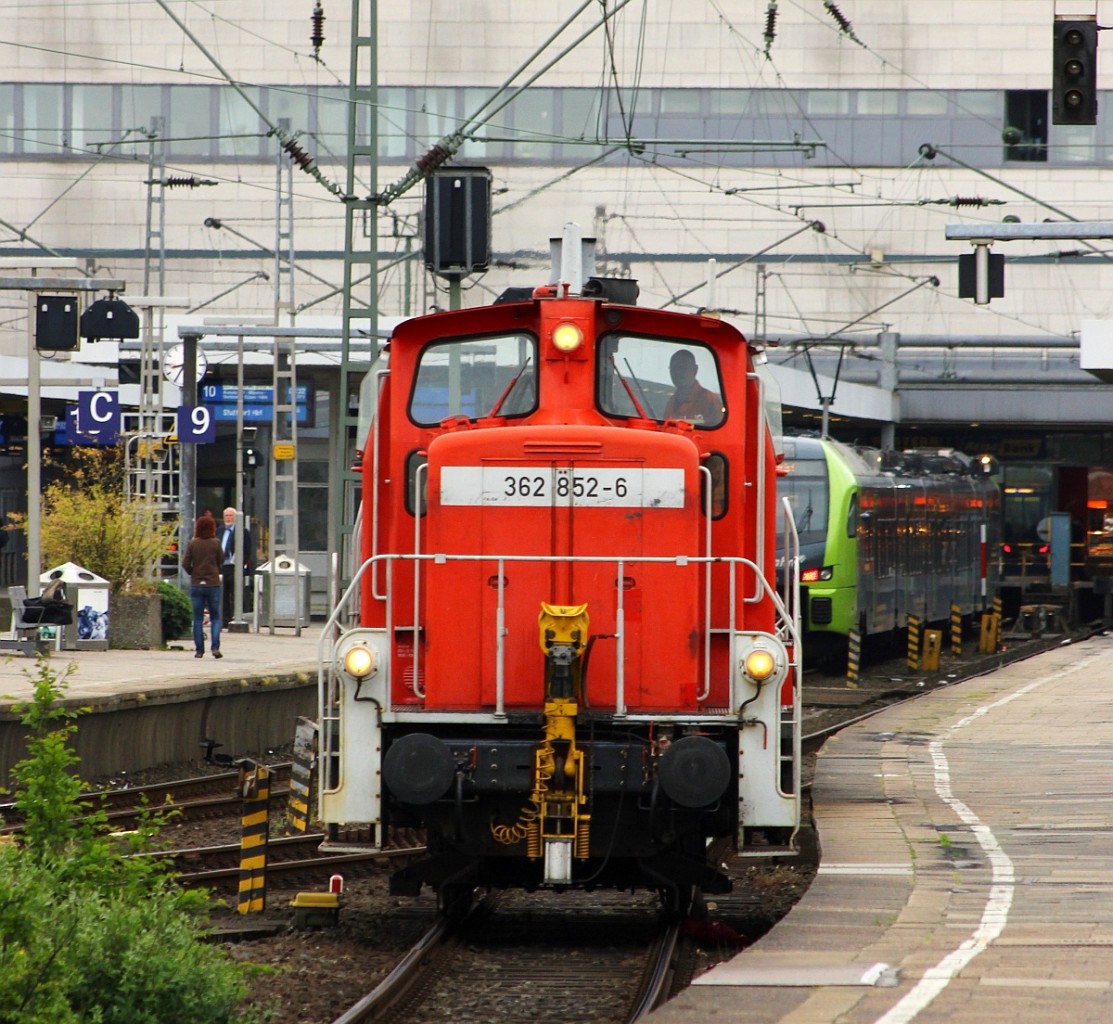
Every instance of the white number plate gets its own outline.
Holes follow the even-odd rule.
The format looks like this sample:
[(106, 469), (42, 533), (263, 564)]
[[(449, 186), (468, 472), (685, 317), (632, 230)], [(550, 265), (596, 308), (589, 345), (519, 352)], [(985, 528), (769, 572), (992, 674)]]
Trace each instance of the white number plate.
[(441, 505), (490, 506), (589, 506), (657, 508), (684, 508), (684, 478), (682, 469), (642, 468), (598, 468), (594, 469), (483, 465), (443, 467), (441, 474)]

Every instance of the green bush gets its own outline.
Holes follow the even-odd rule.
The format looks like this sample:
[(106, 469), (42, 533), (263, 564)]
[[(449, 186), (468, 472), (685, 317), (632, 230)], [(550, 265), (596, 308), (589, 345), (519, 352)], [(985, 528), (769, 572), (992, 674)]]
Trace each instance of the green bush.
[(79, 799), (80, 783), (69, 770), (78, 760), (69, 745), (78, 712), (57, 705), (60, 689), (46, 662), (40, 660), (34, 698), (17, 709), (28, 732), (28, 756), (13, 768), (15, 805), (27, 824), (18, 841), (0, 847), (0, 1024), (249, 1024), (240, 1010), (247, 993), (248, 969), (231, 961), (220, 948), (203, 942), (207, 894), (180, 889), (157, 858), (134, 858), (125, 854), (150, 849), (151, 839), (161, 823), (158, 815), (147, 815), (135, 832), (122, 838), (110, 835), (105, 812)]
[(163, 642), (190, 636), (192, 627), (192, 606), (189, 598), (180, 588), (161, 580), (157, 585), (158, 592), (162, 598), (161, 613), (162, 635)]

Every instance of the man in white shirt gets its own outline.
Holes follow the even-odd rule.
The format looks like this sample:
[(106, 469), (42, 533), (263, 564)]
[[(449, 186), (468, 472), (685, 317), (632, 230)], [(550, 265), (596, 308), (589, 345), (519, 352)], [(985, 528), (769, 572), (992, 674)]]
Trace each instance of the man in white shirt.
[[(218, 535), (224, 555), (224, 561), (222, 567), (222, 604), (225, 623), (231, 622), (233, 618), (235, 575), (236, 510), (230, 507), (223, 510), (223, 522), (218, 531)], [(253, 557), (253, 546), (250, 533), (245, 524), (243, 531), (243, 570), (245, 581), (243, 611), (248, 611), (250, 602), (249, 581), (254, 570)]]

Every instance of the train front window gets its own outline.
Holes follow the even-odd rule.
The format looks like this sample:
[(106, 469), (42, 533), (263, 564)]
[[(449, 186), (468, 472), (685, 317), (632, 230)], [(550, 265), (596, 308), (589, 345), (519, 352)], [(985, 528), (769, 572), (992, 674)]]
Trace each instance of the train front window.
[(608, 417), (645, 418), (662, 422), (669, 419), (685, 420), (697, 428), (716, 428), (723, 422), (726, 412), (718, 361), (712, 350), (700, 344), (678, 340), (611, 334), (601, 338), (597, 347), (596, 398), (599, 409)]
[[(818, 458), (794, 458), (790, 455), (786, 456), (785, 467), (789, 470), (786, 475), (778, 477), (777, 486), (778, 498), (788, 499), (801, 545), (823, 543), (826, 539), (828, 512), (828, 475), (826, 461), (820, 451)], [(778, 531), (782, 522), (778, 518)]]
[(423, 426), (434, 426), (449, 418), (459, 416), (476, 419), (493, 415), (512, 417), (528, 415), (537, 408), (537, 341), (525, 333), (454, 339), (430, 344), (420, 354), (409, 404), (409, 416), (414, 423)]

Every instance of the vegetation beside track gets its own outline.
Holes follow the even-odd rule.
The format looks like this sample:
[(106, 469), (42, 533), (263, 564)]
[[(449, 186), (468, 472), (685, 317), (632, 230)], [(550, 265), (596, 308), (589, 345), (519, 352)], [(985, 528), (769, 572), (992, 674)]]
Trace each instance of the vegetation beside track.
[(146, 815), (127, 836), (112, 835), (105, 813), (81, 798), (82, 782), (71, 772), (78, 760), (70, 745), (79, 712), (58, 705), (64, 682), (40, 659), (33, 699), (17, 707), (28, 733), (27, 756), (14, 767), (14, 804), (26, 824), (20, 838), (0, 844), (0, 1024), (163, 1024), (250, 1024), (256, 1019), (240, 1012), (252, 970), (229, 959), (223, 950), (204, 942), (209, 903), (208, 894), (182, 889), (159, 859), (126, 856), (149, 848), (162, 823), (158, 814)]

